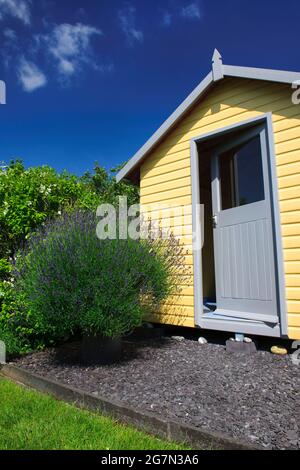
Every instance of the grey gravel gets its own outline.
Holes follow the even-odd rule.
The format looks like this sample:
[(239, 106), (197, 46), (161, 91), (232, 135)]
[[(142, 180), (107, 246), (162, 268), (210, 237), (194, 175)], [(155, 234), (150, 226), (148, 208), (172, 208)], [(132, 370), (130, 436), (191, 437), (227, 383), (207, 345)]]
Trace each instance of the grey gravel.
[(277, 356), (263, 350), (248, 356), (226, 352), (225, 347), (218, 344), (207, 344), (200, 347), (197, 341), (185, 340), (181, 342), (166, 339), (133, 343), (124, 343), (123, 361), (113, 366), (81, 366), (77, 359), (78, 344), (73, 344), (56, 349), (51, 349), (29, 355), (15, 361), (17, 365), (40, 375), (49, 377), (97, 395), (123, 401), (133, 407), (154, 412), (164, 417), (174, 418), (195, 426), (219, 432), (242, 441), (261, 445), (267, 449), (300, 449), (300, 367), (293, 364), (289, 356)]

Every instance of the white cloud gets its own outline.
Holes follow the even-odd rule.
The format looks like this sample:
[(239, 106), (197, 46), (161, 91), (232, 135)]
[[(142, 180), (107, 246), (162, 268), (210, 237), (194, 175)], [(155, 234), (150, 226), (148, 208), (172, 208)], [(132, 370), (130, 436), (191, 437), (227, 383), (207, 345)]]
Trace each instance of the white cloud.
[(22, 58), (19, 65), (18, 70), (18, 77), (21, 84), (25, 92), (32, 92), (37, 89), (43, 87), (47, 84), (47, 79), (44, 73), (32, 62), (28, 61), (24, 58)]
[(171, 26), (172, 20), (172, 16), (169, 12), (165, 12), (163, 16), (162, 22), (163, 26), (167, 27)]
[(29, 25), (31, 22), (31, 15), (30, 6), (31, 0), (0, 0), (0, 20), (7, 16), (13, 17), (18, 19), (24, 23), (25, 25)]
[(9, 28), (4, 29), (2, 34), (3, 36), (3, 40), (1, 44), (0, 54), (2, 61), (4, 67), (8, 69), (12, 63), (15, 63), (15, 59), (18, 54), (19, 56), (18, 38), (16, 32)]
[(181, 12), (181, 16), (188, 19), (201, 19), (201, 12), (198, 3), (192, 3), (182, 8)]
[(8, 40), (12, 42), (15, 42), (17, 38), (17, 35), (15, 31), (9, 28), (8, 28), (3, 31), (3, 36)]
[(135, 15), (136, 9), (131, 5), (127, 5), (124, 9), (120, 10), (118, 15), (121, 29), (126, 36), (129, 44), (132, 45), (136, 42), (143, 42), (144, 37), (143, 32), (136, 27), (135, 22)]
[(188, 4), (180, 9), (169, 11), (161, 11), (162, 14), (161, 19), (161, 25), (166, 28), (168, 28), (175, 22), (179, 20), (202, 20), (202, 13), (198, 1)]
[(96, 67), (93, 57), (91, 46), (91, 39), (93, 36), (103, 34), (100, 30), (91, 26), (78, 23), (74, 25), (68, 24), (63, 24), (55, 26), (52, 32), (47, 35), (38, 37), (38, 41), (43, 41), (49, 53), (57, 62), (59, 72), (62, 77), (67, 78), (74, 74), (81, 66), (84, 63), (91, 65)]

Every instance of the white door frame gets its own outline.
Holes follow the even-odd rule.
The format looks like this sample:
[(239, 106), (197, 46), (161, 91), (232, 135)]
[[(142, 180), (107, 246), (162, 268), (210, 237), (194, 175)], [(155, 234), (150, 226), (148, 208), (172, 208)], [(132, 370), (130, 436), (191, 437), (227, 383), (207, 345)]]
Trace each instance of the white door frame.
[[(286, 295), (282, 240), (277, 177), (273, 131), (272, 113), (268, 113), (245, 121), (237, 122), (236, 124), (217, 129), (211, 132), (203, 134), (191, 140), (191, 161), (192, 195), (193, 239), (194, 287), (194, 305), (195, 325), (202, 328), (261, 335), (277, 337), (283, 337), (288, 335)], [(200, 206), (200, 185), (199, 162), (198, 144), (232, 132), (240, 129), (242, 131), (259, 124), (264, 124), (266, 128), (269, 163), (270, 196), (272, 205), (273, 233), (275, 249), (275, 262), (277, 282), (277, 300), (279, 311), (280, 324), (275, 325), (264, 322), (232, 318), (234, 319), (209, 318), (204, 315), (203, 306), (203, 284), (202, 261)]]

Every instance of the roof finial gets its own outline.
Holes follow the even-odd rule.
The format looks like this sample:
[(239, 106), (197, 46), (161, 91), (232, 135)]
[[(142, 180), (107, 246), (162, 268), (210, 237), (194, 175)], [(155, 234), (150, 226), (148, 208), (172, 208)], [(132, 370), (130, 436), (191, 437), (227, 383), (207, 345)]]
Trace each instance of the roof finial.
[(214, 81), (217, 81), (223, 78), (224, 77), (223, 68), (222, 57), (220, 53), (217, 49), (215, 49), (213, 54), (212, 61), (212, 67), (213, 77)]

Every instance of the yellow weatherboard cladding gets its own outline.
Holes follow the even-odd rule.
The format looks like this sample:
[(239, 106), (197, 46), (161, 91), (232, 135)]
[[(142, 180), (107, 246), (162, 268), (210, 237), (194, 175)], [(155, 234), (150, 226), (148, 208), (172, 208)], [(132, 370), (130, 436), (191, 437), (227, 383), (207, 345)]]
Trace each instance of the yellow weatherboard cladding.
[[(191, 177), (190, 140), (203, 134), (272, 112), (279, 193), (281, 224), (283, 246), (289, 337), (293, 339), (300, 339), (300, 106), (292, 103), (292, 89), (290, 85), (248, 79), (226, 78), (215, 85), (180, 121), (147, 157), (141, 167), (141, 204), (145, 205), (157, 203), (178, 206), (191, 204)], [(187, 251), (186, 262), (190, 267), (190, 276), (185, 281), (180, 297), (169, 299), (159, 312), (151, 319), (154, 321), (185, 326), (194, 326), (194, 298), (192, 242), (192, 217), (191, 212), (184, 218), (184, 233), (181, 240)], [(173, 225), (176, 234), (176, 218)]]

